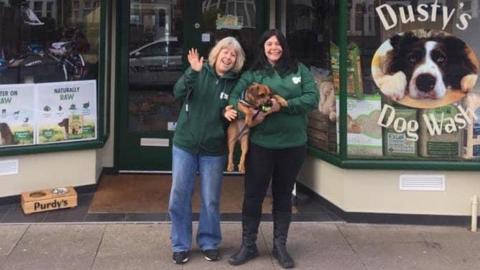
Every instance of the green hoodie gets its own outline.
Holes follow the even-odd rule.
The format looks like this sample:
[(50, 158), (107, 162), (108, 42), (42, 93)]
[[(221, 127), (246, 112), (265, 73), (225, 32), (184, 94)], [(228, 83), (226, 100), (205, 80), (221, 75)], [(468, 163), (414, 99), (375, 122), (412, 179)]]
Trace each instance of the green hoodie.
[(251, 142), (263, 147), (271, 149), (279, 149), (291, 147), (300, 146), (307, 142), (307, 136), (306, 132), (307, 124), (307, 113), (317, 107), (319, 100), (319, 96), (314, 79), (309, 70), (305, 65), (299, 63), (297, 71), (280, 76), (276, 70), (269, 68), (264, 70), (248, 71), (242, 74), (240, 79), (230, 95), (229, 104), (236, 106), (243, 92), (248, 86), (254, 82), (264, 84), (270, 87), (274, 93), (280, 95), (288, 101), (288, 107), (282, 108), (279, 112), (273, 113), (267, 116), (264, 121), (250, 130), (250, 138)]
[[(224, 118), (222, 113), (224, 108), (228, 103), (229, 94), (237, 81), (238, 77), (236, 73), (232, 72), (227, 72), (223, 77), (219, 77), (213, 69), (208, 64), (204, 64), (201, 71), (197, 72), (188, 67), (184, 74), (177, 82), (174, 88), (174, 94), (175, 98), (183, 103), (177, 123), (176, 130), (174, 135), (173, 144), (189, 152), (214, 155), (223, 155), (226, 151), (226, 134), (227, 122)], [(190, 88), (191, 94), (187, 97)]]

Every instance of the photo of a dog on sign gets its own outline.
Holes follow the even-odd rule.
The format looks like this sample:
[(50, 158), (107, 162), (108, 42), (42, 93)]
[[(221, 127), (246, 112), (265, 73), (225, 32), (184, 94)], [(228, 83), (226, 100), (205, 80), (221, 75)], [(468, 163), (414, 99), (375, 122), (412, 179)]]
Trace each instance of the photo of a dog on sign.
[(465, 94), (473, 89), (477, 81), (479, 65), (477, 57), (471, 48), (462, 40), (445, 32), (437, 31), (414, 30), (408, 32), (396, 34), (382, 44), (375, 53), (371, 65), (373, 78), (377, 86), (386, 97), (403, 105), (419, 108), (434, 108), (450, 104), (463, 98)]

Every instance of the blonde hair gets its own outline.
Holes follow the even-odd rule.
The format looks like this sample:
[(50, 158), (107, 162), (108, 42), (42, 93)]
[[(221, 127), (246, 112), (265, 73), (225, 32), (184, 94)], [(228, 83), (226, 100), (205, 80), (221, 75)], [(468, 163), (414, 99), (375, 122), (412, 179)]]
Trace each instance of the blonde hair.
[(234, 67), (231, 69), (235, 72), (240, 72), (244, 64), (245, 60), (245, 54), (239, 42), (233, 37), (228, 36), (222, 39), (212, 48), (209, 54), (208, 59), (210, 66), (214, 67), (215, 64), (219, 54), (221, 50), (226, 48), (235, 50), (236, 55), (236, 59)]

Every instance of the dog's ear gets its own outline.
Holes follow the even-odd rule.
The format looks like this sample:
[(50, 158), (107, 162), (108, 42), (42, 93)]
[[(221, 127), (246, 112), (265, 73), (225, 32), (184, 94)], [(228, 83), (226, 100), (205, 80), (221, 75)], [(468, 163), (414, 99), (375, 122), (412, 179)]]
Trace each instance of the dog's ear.
[(248, 103), (253, 104), (256, 98), (255, 99), (256, 93), (255, 95), (257, 86), (255, 84), (250, 86), (249, 86), (245, 92), (245, 99)]
[[(456, 37), (452, 36), (445, 36), (440, 42), (438, 37), (437, 41), (442, 43), (445, 47), (445, 51), (447, 55), (447, 60), (452, 60), (460, 63), (462, 68), (468, 73), (478, 73), (478, 68), (476, 63), (469, 58), (472, 57), (471, 50), (464, 41)], [(454, 68), (457, 69), (459, 67)], [(459, 72), (459, 70), (455, 71)]]
[(265, 90), (265, 93), (268, 95), (272, 95), (272, 91), (271, 88), (266, 85), (262, 85), (262, 86)]
[(407, 44), (411, 44), (419, 40), (421, 40), (412, 32), (406, 32), (402, 34), (397, 34), (391, 38), (390, 39), (390, 43), (393, 48), (393, 49), (398, 50), (403, 47), (403, 45)]

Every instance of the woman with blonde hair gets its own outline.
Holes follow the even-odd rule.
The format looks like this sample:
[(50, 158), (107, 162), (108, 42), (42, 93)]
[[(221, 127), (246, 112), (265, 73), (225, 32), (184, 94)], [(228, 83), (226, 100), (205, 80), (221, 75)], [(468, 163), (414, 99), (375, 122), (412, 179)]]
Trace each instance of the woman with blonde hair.
[[(226, 37), (218, 42), (209, 53), (208, 63), (203, 63), (203, 57), (200, 57), (196, 49), (190, 49), (188, 55), (189, 67), (175, 85), (174, 90), (174, 97), (183, 103), (173, 140), (172, 155), (172, 176), (173, 180), (169, 203), (169, 214), (172, 221), (171, 238), (173, 253), (173, 261), (178, 264), (186, 263), (189, 259), (192, 242), (192, 213), (191, 200), (195, 184), (195, 177), (198, 171), (200, 178), (200, 185), (201, 205), (198, 229), (196, 236), (196, 243), (202, 251), (206, 260), (215, 261), (219, 259), (219, 245), (221, 240), (220, 219), (219, 207), (222, 181), (226, 158), (226, 135), (227, 121), (222, 114), (223, 110), (228, 104), (229, 96), (238, 79), (238, 74), (242, 68), (245, 60), (245, 54), (238, 41), (232, 37)], [(229, 110), (230, 114), (235, 114), (234, 110)]]

